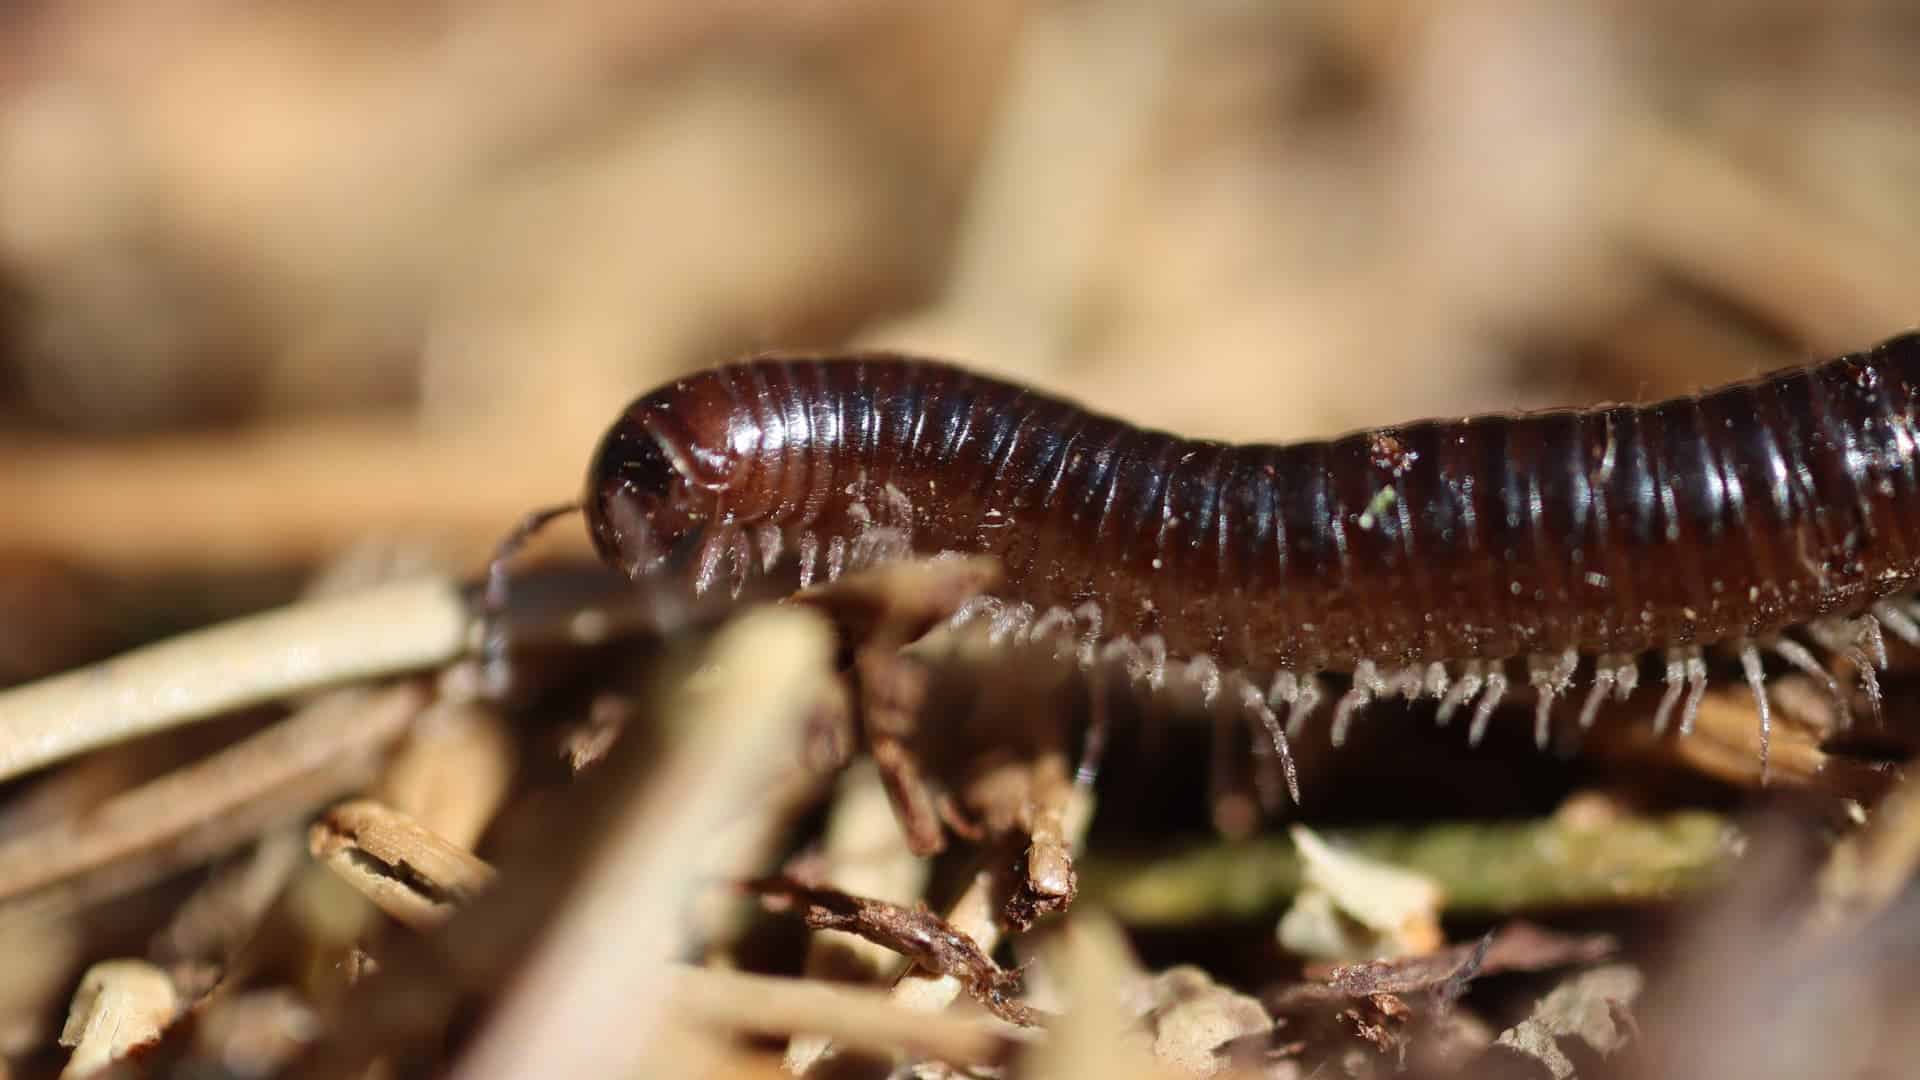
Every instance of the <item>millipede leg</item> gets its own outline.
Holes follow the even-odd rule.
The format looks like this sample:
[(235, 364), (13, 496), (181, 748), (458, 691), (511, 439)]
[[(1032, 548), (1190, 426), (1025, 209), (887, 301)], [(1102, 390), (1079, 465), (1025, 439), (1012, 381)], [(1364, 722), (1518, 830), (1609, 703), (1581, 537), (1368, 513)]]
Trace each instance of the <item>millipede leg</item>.
[(1269, 731), (1278, 725), (1278, 718), (1260, 690), (1250, 683), (1241, 672), (1236, 671), (1229, 677), (1243, 721), (1258, 721), (1241, 724), (1250, 747), (1253, 765), (1252, 777), (1258, 804), (1263, 814), (1271, 814), (1278, 810), (1286, 798), (1280, 778), (1280, 771), (1274, 766), (1280, 757), (1269, 740)]
[(1023, 636), (1027, 628), (1033, 624), (1036, 614), (1033, 605), (1026, 603), (1005, 605), (994, 617), (989, 629), (989, 643), (996, 648), (1003, 646), (1010, 640), (1019, 641)]
[(1333, 746), (1338, 747), (1344, 745), (1353, 717), (1371, 703), (1375, 696), (1386, 689), (1373, 663), (1369, 661), (1362, 661), (1355, 667), (1352, 686), (1340, 699), (1336, 706), (1330, 729), (1330, 739)]
[(1505, 671), (1496, 665), (1486, 676), (1484, 693), (1481, 697), (1471, 722), (1468, 738), (1470, 746), (1477, 746), (1483, 738), (1493, 712), (1499, 705), (1508, 687), (1508, 681)]
[(1615, 701), (1626, 702), (1638, 687), (1640, 671), (1637, 657), (1616, 655), (1614, 665)]
[(1103, 612), (1098, 604), (1087, 602), (1074, 609), (1073, 618), (1075, 625), (1085, 627), (1080, 632), (1076, 653), (1079, 666), (1083, 669), (1090, 669), (1094, 666), (1103, 623)]
[[(815, 580), (819, 553), (819, 543), (817, 535), (813, 530), (806, 530), (799, 539), (799, 585), (802, 590), (810, 587)], [(958, 621), (960, 617), (957, 612), (955, 617)]]
[(1871, 714), (1877, 727), (1884, 725), (1881, 689), (1878, 682), (1877, 669), (1886, 668), (1888, 661), (1885, 641), (1879, 620), (1870, 614), (1861, 618), (1855, 636), (1856, 645), (1847, 653), (1859, 671), (1862, 687), (1867, 692)]
[(1145, 655), (1131, 638), (1121, 636), (1108, 642), (1100, 648), (1098, 662), (1103, 665), (1117, 663), (1124, 667), (1130, 684), (1136, 686), (1145, 681), (1147, 676)]
[(1297, 694), (1290, 703), (1285, 730), (1287, 735), (1297, 739), (1306, 722), (1322, 701), (1325, 693), (1320, 681), (1312, 676), (1308, 676), (1300, 681)]
[(1873, 613), (1888, 629), (1909, 646), (1920, 647), (1920, 625), (1905, 611), (1891, 602), (1883, 601), (1873, 607)]
[(483, 597), (481, 625), (482, 680), (488, 691), (496, 696), (505, 692), (508, 680), (508, 644), (505, 618), (510, 589), (510, 563), (532, 538), (554, 520), (582, 510), (582, 504), (574, 502), (540, 509), (526, 514), (497, 546), (488, 564), (486, 585)]
[(1384, 692), (1397, 693), (1404, 701), (1413, 702), (1422, 695), (1425, 684), (1425, 669), (1408, 665), (1394, 671), (1384, 679)]
[(1686, 667), (1685, 657), (1681, 650), (1669, 650), (1666, 657), (1665, 672), (1665, 692), (1655, 714), (1653, 726), (1656, 735), (1664, 735), (1669, 727), (1672, 712), (1683, 690)]
[(827, 550), (826, 563), (826, 580), (831, 583), (838, 580), (844, 572), (846, 564), (847, 542), (845, 537), (837, 535), (830, 538)]
[(1614, 669), (1606, 665), (1603, 658), (1601, 665), (1596, 668), (1591, 688), (1583, 703), (1578, 719), (1579, 728), (1584, 731), (1590, 729), (1595, 721), (1599, 708), (1608, 694), (1615, 686), (1616, 675)]
[(1097, 778), (1111, 729), (1111, 719), (1106, 668), (1094, 667), (1087, 671), (1087, 685), (1089, 717), (1074, 780), (1076, 786), (1084, 790), (1091, 789)]
[(1536, 745), (1543, 750), (1547, 747), (1551, 732), (1551, 708), (1556, 697), (1568, 687), (1578, 663), (1578, 652), (1569, 650), (1556, 657), (1536, 656), (1529, 658), (1529, 682), (1536, 692), (1535, 737)]
[(1353, 686), (1343, 695), (1336, 704), (1331, 724), (1330, 739), (1332, 746), (1339, 747), (1344, 744), (1354, 715), (1372, 701), (1372, 694), (1363, 687)]
[(1076, 640), (1076, 625), (1072, 613), (1064, 607), (1054, 606), (1043, 612), (1028, 631), (1029, 640), (1035, 644), (1055, 643), (1057, 656), (1064, 658), (1066, 654), (1060, 651), (1062, 647), (1070, 647)]
[(762, 573), (771, 573), (776, 565), (784, 547), (784, 532), (777, 524), (764, 524), (756, 529), (753, 535), (758, 551)]
[(1771, 643), (1773, 651), (1797, 669), (1820, 683), (1835, 705), (1843, 728), (1852, 724), (1851, 708), (1845, 692), (1837, 680), (1803, 644), (1791, 639), (1783, 638)]
[(1436, 726), (1444, 728), (1449, 724), (1455, 711), (1461, 706), (1470, 702), (1479, 694), (1484, 684), (1484, 665), (1477, 661), (1469, 661), (1463, 665), (1460, 677), (1451, 684), (1440, 703), (1435, 717)]
[(1880, 620), (1871, 615), (1851, 618), (1831, 617), (1816, 619), (1806, 624), (1806, 631), (1817, 645), (1828, 652), (1837, 655), (1845, 655), (1854, 650), (1862, 650), (1862, 656), (1871, 657), (1870, 663), (1878, 667), (1886, 667), (1885, 643), (1880, 631)]
[(693, 580), (693, 590), (696, 595), (704, 595), (718, 578), (722, 560), (726, 553), (727, 529), (717, 529), (703, 540), (696, 556), (696, 569)]
[(1770, 704), (1765, 685), (1764, 673), (1759, 652), (1753, 642), (1741, 642), (1739, 654), (1743, 670), (1752, 692), (1759, 719), (1759, 762), (1761, 782), (1765, 785), (1768, 775), (1771, 728)]
[(974, 596), (960, 604), (948, 621), (948, 626), (956, 630), (983, 619), (990, 619), (1002, 608), (1002, 600), (991, 595), (982, 594)]
[(1298, 694), (1300, 680), (1294, 672), (1282, 669), (1275, 674), (1267, 696), (1268, 704), (1277, 709), (1281, 704), (1291, 706)]
[(1876, 669), (1886, 665), (1885, 644), (1878, 620), (1870, 617), (1851, 620), (1824, 620), (1811, 624), (1809, 628), (1818, 643), (1832, 652), (1842, 656), (1856, 669), (1862, 688), (1867, 692), (1871, 713), (1877, 724), (1882, 721), (1882, 704)]
[(1197, 687), (1201, 694), (1203, 706), (1211, 708), (1217, 698), (1222, 687), (1222, 675), (1218, 664), (1209, 656), (1203, 654), (1190, 660), (1185, 668), (1185, 678)]
[(744, 529), (734, 529), (727, 545), (729, 597), (737, 600), (745, 588), (751, 574), (754, 558), (750, 538)]
[(1443, 698), (1449, 688), (1449, 677), (1446, 664), (1436, 661), (1427, 666), (1420, 691), (1421, 696), (1428, 696), (1438, 699)]
[(1165, 686), (1167, 662), (1167, 652), (1164, 639), (1156, 634), (1146, 636), (1141, 640), (1140, 647), (1146, 662), (1146, 679), (1150, 687), (1157, 693)]
[(1855, 644), (1865, 650), (1865, 655), (1871, 658), (1873, 667), (1884, 668), (1888, 665), (1887, 649), (1880, 622), (1874, 615), (1868, 614), (1861, 617), (1856, 623), (1853, 638)]
[(1703, 657), (1697, 647), (1688, 650), (1685, 664), (1688, 694), (1683, 710), (1679, 729), (1682, 736), (1689, 735), (1693, 732), (1707, 683), (1707, 668)]
[(1579, 664), (1579, 654), (1577, 650), (1568, 649), (1561, 653), (1553, 665), (1550, 674), (1557, 692), (1562, 692), (1570, 687)]
[(1297, 771), (1287, 735), (1283, 729), (1274, 710), (1260, 694), (1257, 688), (1249, 684), (1242, 684), (1242, 696), (1244, 705), (1259, 721), (1271, 742), (1273, 750), (1279, 757), (1289, 795), (1296, 805), (1301, 802)]
[(1252, 756), (1252, 782), (1257, 804), (1262, 814), (1269, 816), (1278, 812), (1289, 798), (1281, 778), (1281, 770), (1277, 767), (1278, 757), (1264, 729), (1264, 718), (1258, 718), (1260, 722), (1243, 724)]
[(1860, 679), (1861, 686), (1867, 693), (1871, 716), (1877, 727), (1884, 724), (1881, 689), (1878, 680), (1876, 668), (1864, 646), (1855, 645), (1846, 651), (1846, 657), (1855, 667)]

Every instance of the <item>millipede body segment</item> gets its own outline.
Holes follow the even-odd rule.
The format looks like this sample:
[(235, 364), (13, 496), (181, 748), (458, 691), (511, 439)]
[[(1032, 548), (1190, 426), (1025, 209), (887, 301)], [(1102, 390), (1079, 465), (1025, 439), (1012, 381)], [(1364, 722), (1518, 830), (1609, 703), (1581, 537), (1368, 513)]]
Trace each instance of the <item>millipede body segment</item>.
[(1700, 649), (1724, 643), (1738, 652), (1759, 693), (1762, 648), (1811, 671), (1818, 663), (1801, 638), (1871, 660), (1881, 625), (1920, 638), (1900, 598), (1920, 576), (1920, 333), (1857, 354), (1664, 402), (1408, 423), (1322, 441), (1240, 446), (1144, 430), (1054, 397), (938, 362), (892, 356), (759, 359), (683, 378), (632, 403), (607, 434), (591, 466), (584, 507), (601, 556), (636, 576), (684, 565), (700, 589), (731, 582), (790, 554), (805, 578), (829, 577), (876, 554), (960, 552), (998, 556), (1007, 573), (1000, 594), (965, 615), (993, 618), (997, 630), (1076, 641), (1083, 656), (1124, 649), (1155, 679), (1172, 663), (1197, 667), (1204, 683), (1274, 677), (1262, 696), (1300, 711), (1320, 701), (1317, 674), (1348, 673), (1352, 685), (1336, 702), (1335, 734), (1358, 707), (1387, 692), (1441, 697), (1443, 713), (1478, 700), (1481, 725), (1520, 661), (1540, 698), (1543, 736), (1549, 702), (1583, 670), (1592, 674), (1586, 721), (1603, 694), (1631, 692), (1644, 654), (1665, 659), (1669, 689), (1659, 723), (1687, 685), (1689, 720), (1705, 675)]

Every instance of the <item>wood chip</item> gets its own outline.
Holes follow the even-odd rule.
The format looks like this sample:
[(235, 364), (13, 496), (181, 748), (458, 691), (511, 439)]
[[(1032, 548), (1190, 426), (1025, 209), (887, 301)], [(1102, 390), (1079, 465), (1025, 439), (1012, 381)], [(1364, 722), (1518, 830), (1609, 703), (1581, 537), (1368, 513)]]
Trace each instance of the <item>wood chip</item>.
[(71, 1080), (92, 1075), (126, 1056), (130, 1051), (156, 1040), (176, 1015), (179, 1005), (173, 984), (165, 973), (146, 961), (123, 959), (97, 963), (86, 971), (75, 994), (59, 1041), (73, 1051), (61, 1074), (62, 1080)]
[(518, 765), (518, 748), (506, 717), (497, 708), (478, 702), (441, 699), (422, 714), (389, 763), (372, 795), (376, 800), (408, 816), (424, 828), (458, 846), (470, 849), (477, 843), (506, 798)]
[(401, 813), (372, 800), (356, 800), (332, 808), (310, 828), (309, 839), (310, 852), (396, 920), (419, 931), (438, 927), (455, 911), (493, 883), (495, 872), (485, 861)]

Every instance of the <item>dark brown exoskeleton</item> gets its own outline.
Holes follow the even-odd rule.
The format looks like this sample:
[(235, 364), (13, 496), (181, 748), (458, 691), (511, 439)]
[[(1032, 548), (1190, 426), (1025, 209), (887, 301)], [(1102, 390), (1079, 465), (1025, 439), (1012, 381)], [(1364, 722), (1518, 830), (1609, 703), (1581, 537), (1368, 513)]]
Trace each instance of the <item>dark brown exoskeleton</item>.
[[(1285, 743), (1272, 709), (1287, 709), (1289, 730), (1330, 699), (1336, 743), (1367, 703), (1390, 694), (1437, 697), (1441, 720), (1472, 706), (1474, 739), (1518, 679), (1536, 695), (1536, 734), (1545, 742), (1553, 700), (1584, 677), (1590, 687), (1578, 717), (1588, 725), (1607, 696), (1629, 696), (1649, 655), (1666, 682), (1655, 726), (1690, 730), (1707, 678), (1706, 649), (1737, 656), (1759, 702), (1763, 764), (1769, 720), (1763, 653), (1817, 677), (1845, 702), (1816, 650), (1851, 656), (1871, 696), (1885, 628), (1920, 645), (1910, 600), (1920, 567), (1920, 336), (1909, 333), (1865, 352), (1660, 403), (1419, 422), (1286, 445), (1228, 445), (1140, 429), (1051, 396), (934, 361), (888, 356), (759, 359), (686, 377), (638, 399), (616, 420), (592, 461), (583, 506), (600, 556), (629, 575), (686, 574), (694, 589), (733, 588), (783, 556), (797, 559), (803, 581), (828, 578), (877, 555), (956, 552), (997, 556), (1005, 584), (957, 617), (990, 619), (998, 634), (1069, 639), (1085, 661), (1117, 654), (1156, 684), (1171, 672), (1195, 678), (1209, 696), (1228, 689)], [(1328, 672), (1347, 680), (1337, 698), (1321, 689)]]

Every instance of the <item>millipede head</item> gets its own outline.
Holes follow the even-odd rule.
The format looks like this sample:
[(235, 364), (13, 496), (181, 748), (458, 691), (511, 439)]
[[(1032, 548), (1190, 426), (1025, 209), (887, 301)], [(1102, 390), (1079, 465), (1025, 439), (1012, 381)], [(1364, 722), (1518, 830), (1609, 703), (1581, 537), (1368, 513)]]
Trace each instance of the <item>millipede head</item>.
[(582, 505), (592, 540), (602, 560), (636, 578), (652, 570), (675, 553), (709, 515), (714, 498), (710, 493), (711, 484), (690, 476), (694, 459), (689, 445), (677, 443), (643, 420), (642, 406), (635, 406), (620, 417), (604, 436), (590, 463)]

